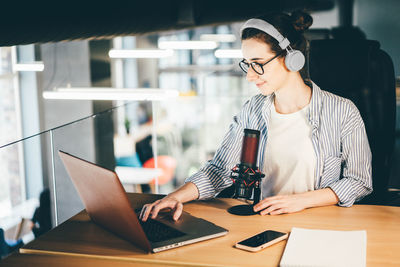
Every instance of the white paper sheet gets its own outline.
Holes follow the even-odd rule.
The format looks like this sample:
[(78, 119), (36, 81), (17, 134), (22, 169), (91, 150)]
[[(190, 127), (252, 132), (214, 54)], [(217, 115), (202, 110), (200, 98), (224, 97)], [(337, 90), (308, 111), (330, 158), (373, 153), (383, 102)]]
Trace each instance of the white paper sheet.
[(366, 253), (367, 235), (365, 230), (357, 231), (342, 231), (320, 230), (296, 228), (292, 228), (285, 250), (280, 263), (280, 266), (284, 267), (305, 266), (327, 266), (331, 267), (335, 266), (342, 267), (348, 266), (355, 267), (366, 267)]

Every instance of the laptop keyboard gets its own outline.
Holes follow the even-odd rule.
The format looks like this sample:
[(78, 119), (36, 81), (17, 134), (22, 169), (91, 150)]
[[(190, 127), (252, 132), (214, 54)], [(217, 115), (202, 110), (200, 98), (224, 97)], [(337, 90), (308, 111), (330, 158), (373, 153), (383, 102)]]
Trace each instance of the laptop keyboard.
[(164, 224), (159, 222), (155, 220), (149, 219), (145, 222), (139, 219), (139, 221), (149, 241), (154, 242), (158, 242), (167, 240), (185, 235), (184, 233)]

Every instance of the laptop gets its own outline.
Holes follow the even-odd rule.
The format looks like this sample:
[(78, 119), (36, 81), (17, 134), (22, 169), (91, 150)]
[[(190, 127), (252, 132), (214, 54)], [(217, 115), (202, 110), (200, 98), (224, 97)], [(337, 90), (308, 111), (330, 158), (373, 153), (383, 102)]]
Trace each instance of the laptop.
[(59, 155), (92, 221), (122, 238), (136, 245), (146, 251), (154, 253), (214, 238), (226, 235), (229, 231), (206, 220), (195, 217), (184, 211), (178, 221), (174, 221), (168, 213), (162, 213), (155, 219), (149, 219), (145, 222), (138, 219), (140, 210), (134, 211), (129, 201), (125, 191), (116, 173), (74, 156), (59, 150)]

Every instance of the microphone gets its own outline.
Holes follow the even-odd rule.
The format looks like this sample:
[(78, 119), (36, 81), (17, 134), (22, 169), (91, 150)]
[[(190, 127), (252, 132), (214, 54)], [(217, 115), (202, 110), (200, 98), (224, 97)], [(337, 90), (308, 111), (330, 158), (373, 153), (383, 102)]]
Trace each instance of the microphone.
[(246, 199), (250, 200), (253, 194), (253, 204), (251, 205), (240, 205), (229, 208), (228, 212), (238, 215), (251, 215), (256, 214), (253, 210), (253, 206), (260, 201), (261, 191), (261, 180), (265, 175), (260, 172), (257, 166), (257, 159), (258, 153), (260, 132), (258, 130), (248, 129), (244, 129), (244, 134), (240, 162), (232, 169), (231, 178), (235, 189), (233, 198)]
[(258, 149), (260, 131), (249, 129), (244, 129), (244, 134), (242, 146), (241, 160), (241, 164), (247, 166), (251, 168), (256, 168)]

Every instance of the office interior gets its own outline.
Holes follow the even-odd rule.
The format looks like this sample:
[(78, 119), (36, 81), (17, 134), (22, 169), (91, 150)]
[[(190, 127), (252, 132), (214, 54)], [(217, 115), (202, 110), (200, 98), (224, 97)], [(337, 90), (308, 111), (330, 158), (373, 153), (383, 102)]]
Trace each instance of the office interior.
[[(259, 93), (257, 87), (247, 82), (237, 63), (241, 60), (239, 28), (246, 19), (270, 11), (289, 11), (300, 8), (309, 11), (315, 22), (305, 34), (310, 41), (340, 38), (348, 40), (350, 48), (354, 39), (360, 38), (377, 41), (393, 62), (395, 82), (389, 103), (377, 103), (378, 107), (395, 105), (392, 113), (380, 116), (385, 121), (371, 124), (392, 130), (393, 140), (368, 140), (373, 144), (386, 141), (379, 157), (386, 157), (383, 181), (377, 182), (381, 187), (380, 196), (366, 204), (400, 206), (400, 49), (400, 20), (398, 13), (400, 2), (396, 0), (377, 1), (373, 0), (323, 0), (317, 1), (252, 1), (245, 3), (222, 1), (157, 1), (153, 4), (117, 1), (103, 6), (99, 3), (85, 4), (81, 7), (52, 8), (39, 3), (28, 3), (19, 17), (21, 23), (8, 15), (4, 18), (0, 36), (1, 67), (0, 72), (0, 227), (2, 231), (1, 242), (17, 249), (64, 222), (82, 210), (84, 206), (57, 153), (62, 150), (116, 172), (125, 190), (131, 193), (168, 194), (179, 187), (207, 161), (212, 158), (235, 115), (247, 99)], [(45, 229), (35, 230), (34, 213), (40, 205), (48, 207), (48, 224)], [(13, 251), (5, 251), (2, 256), (5, 260)], [(15, 9), (22, 9), (15, 4), (9, 4)]]

